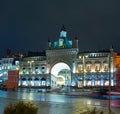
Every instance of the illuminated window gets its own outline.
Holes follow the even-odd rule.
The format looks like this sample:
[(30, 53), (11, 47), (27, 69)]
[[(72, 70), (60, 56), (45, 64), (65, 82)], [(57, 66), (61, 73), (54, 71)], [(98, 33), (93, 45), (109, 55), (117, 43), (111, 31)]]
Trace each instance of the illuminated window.
[(19, 65), (19, 61), (15, 61), (15, 65)]
[(39, 71), (38, 67), (35, 67), (35, 73), (38, 74), (39, 72)]
[(110, 85), (109, 84), (109, 81), (106, 80), (104, 84), (106, 86)]
[(4, 66), (2, 66), (2, 69), (4, 69)]
[(108, 64), (104, 64), (104, 71), (108, 71)]
[(45, 73), (46, 71), (46, 65), (43, 64), (41, 67), (41, 69), (40, 69), (42, 73)]
[(24, 68), (22, 68), (23, 73), (27, 72), (26, 71), (26, 69)]
[(78, 64), (79, 70), (80, 71), (84, 70), (83, 69), (83, 65), (82, 64)]
[(87, 65), (87, 66), (86, 70), (89, 71), (91, 71), (91, 65)]
[(79, 70), (82, 71), (83, 69), (82, 64), (80, 67), (79, 65)]
[(8, 66), (8, 69), (10, 69), (10, 66)]
[(45, 86), (46, 82), (47, 81), (42, 81), (42, 86)]
[(99, 71), (100, 69), (100, 65), (96, 65), (95, 68), (96, 71)]
[(88, 80), (86, 85), (89, 86), (91, 86), (91, 82), (92, 81)]

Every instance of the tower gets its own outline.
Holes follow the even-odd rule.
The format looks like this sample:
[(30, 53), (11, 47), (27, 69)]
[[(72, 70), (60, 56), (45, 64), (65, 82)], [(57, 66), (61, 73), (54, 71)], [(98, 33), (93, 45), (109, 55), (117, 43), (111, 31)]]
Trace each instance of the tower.
[(66, 38), (67, 37), (67, 33), (65, 28), (64, 25), (63, 25), (61, 29), (60, 36), (60, 38)]

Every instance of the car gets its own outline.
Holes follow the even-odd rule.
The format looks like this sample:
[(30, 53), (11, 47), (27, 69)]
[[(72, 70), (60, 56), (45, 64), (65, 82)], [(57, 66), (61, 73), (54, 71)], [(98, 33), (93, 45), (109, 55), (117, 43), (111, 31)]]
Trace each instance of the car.
[(94, 89), (90, 94), (91, 97), (97, 97), (101, 98), (105, 95), (108, 95), (108, 89)]
[(38, 89), (37, 92), (46, 92), (46, 89)]
[(97, 90), (99, 91), (101, 95), (108, 95), (109, 90), (107, 89), (101, 89)]

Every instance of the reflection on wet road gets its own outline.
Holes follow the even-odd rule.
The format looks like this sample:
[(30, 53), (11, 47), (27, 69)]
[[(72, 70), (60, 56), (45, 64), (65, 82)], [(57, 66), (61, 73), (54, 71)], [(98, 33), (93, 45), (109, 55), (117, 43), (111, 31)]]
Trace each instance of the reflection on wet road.
[[(91, 107), (95, 107), (102, 108), (106, 109), (108, 105), (108, 100), (102, 99), (96, 99), (87, 97), (75, 96), (70, 96), (63, 94), (47, 93), (43, 93), (32, 91), (33, 92), (25, 91), (0, 91), (0, 97), (1, 101), (0, 104), (0, 108), (3, 112), (4, 107), (9, 103), (16, 102), (19, 100), (31, 101), (36, 102), (39, 108), (39, 114), (71, 114), (79, 114), (80, 108), (82, 108), (84, 106)], [(113, 109), (116, 110), (120, 111), (120, 109), (115, 109), (117, 108)], [(1, 114), (3, 114), (2, 112)]]

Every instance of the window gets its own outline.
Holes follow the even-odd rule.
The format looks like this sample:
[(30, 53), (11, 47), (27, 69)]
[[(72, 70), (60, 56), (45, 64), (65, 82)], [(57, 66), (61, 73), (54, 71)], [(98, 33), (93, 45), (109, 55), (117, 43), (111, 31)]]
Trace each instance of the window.
[(39, 72), (39, 71), (38, 67), (35, 67), (35, 73), (38, 74)]
[(108, 71), (108, 64), (104, 64), (104, 71)]
[(100, 69), (100, 65), (96, 65), (95, 68), (96, 71), (99, 71)]
[(91, 71), (91, 65), (87, 65), (87, 71)]
[(26, 71), (24, 70), (26, 70), (24, 66), (22, 69), (24, 74)]
[(82, 64), (78, 64), (79, 70), (80, 71), (84, 70), (83, 69), (83, 68)]
[(15, 65), (19, 65), (19, 61), (15, 61)]
[(8, 64), (7, 68), (10, 69), (10, 66)]
[(2, 66), (2, 69), (4, 69), (4, 66)]

